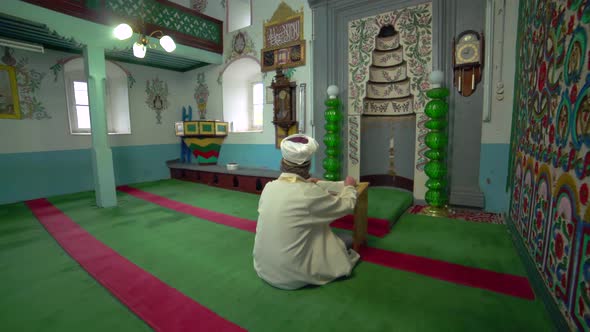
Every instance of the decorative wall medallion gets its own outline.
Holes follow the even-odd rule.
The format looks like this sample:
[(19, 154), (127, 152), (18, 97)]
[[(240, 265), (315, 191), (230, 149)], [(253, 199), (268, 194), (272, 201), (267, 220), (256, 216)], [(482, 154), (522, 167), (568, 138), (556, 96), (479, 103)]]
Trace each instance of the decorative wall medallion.
[(161, 124), (161, 111), (168, 109), (168, 87), (167, 83), (163, 81), (158, 78), (155, 78), (150, 81), (146, 81), (146, 103), (149, 108), (156, 112), (156, 116), (157, 124)]
[(204, 73), (199, 73), (197, 76), (197, 82), (198, 84), (195, 90), (194, 96), (196, 101), (199, 112), (199, 119), (206, 119), (206, 111), (207, 103), (209, 95), (209, 90), (207, 85), (205, 82), (205, 78)]
[(205, 11), (207, 4), (207, 0), (191, 0), (191, 7), (192, 9), (202, 13)]
[[(241, 31), (234, 34), (231, 39), (231, 47), (226, 47), (230, 52), (225, 54), (225, 60), (221, 70), (219, 72), (217, 80), (218, 84), (222, 85), (222, 77), (223, 73), (228, 66), (233, 62), (239, 59), (244, 58), (250, 58), (254, 60), (259, 63), (258, 55), (256, 50), (255, 45), (252, 39), (246, 31)], [(242, 42), (237, 40), (241, 40), (244, 39), (243, 48), (241, 47)], [(239, 49), (241, 52), (239, 53)]]
[(244, 34), (245, 33), (240, 32), (235, 35), (235, 36), (233, 40), (233, 48), (234, 52), (241, 55), (243, 52), (246, 46), (246, 40)]
[(246, 31), (241, 31), (234, 34), (231, 38), (231, 46), (229, 49), (232, 51), (230, 53), (226, 54), (225, 61), (226, 64), (242, 56), (249, 55), (257, 58), (257, 52), (253, 40)]

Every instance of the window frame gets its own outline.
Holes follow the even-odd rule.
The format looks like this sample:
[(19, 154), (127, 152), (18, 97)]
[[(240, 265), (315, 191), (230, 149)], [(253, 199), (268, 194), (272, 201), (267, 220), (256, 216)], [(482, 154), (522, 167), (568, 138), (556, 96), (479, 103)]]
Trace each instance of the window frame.
[[(249, 127), (247, 132), (262, 132), (264, 125), (264, 110), (265, 100), (264, 91), (265, 89), (263, 81), (255, 81), (250, 83), (249, 102), (248, 113), (248, 117)], [(262, 93), (261, 100), (261, 104), (254, 104), (254, 87), (260, 83)], [(256, 105), (260, 105), (261, 111), (262, 123), (258, 126), (254, 124), (254, 120), (255, 114), (254, 115)]]
[[(70, 71), (64, 70), (64, 80), (66, 96), (67, 109), (70, 135), (92, 135), (92, 120), (89, 129), (82, 129), (78, 127), (78, 123), (75, 93), (74, 82), (85, 82), (87, 85), (87, 91), (89, 91), (88, 80), (82, 66), (82, 69), (75, 69)], [(123, 130), (118, 131), (117, 125), (113, 122), (117, 116), (113, 104), (111, 91), (113, 83), (113, 78), (109, 76), (107, 71), (107, 76), (105, 80), (105, 98), (104, 103), (107, 126), (107, 135), (131, 135), (131, 110), (129, 98), (129, 92), (127, 84), (119, 84), (127, 89), (127, 98), (126, 102), (129, 127), (127, 131)], [(88, 96), (89, 117), (92, 118), (92, 114), (90, 97)], [(109, 61), (107, 61), (107, 68), (109, 65)], [(110, 63), (112, 66), (117, 64)]]

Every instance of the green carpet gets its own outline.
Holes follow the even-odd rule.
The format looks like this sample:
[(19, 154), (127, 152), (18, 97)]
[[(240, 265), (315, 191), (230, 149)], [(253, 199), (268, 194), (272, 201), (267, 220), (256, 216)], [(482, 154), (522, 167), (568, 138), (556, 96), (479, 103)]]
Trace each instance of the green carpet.
[[(409, 214), (402, 215), (385, 238), (369, 236), (368, 243), (374, 247), (438, 259), (463, 265), (519, 275), (526, 275), (505, 225), (478, 223), (419, 215)], [(137, 188), (191, 205), (240, 217), (256, 220), (259, 195), (246, 193), (178, 180), (164, 180), (133, 185)], [(369, 216), (383, 218), (396, 214), (405, 203), (408, 193), (384, 188), (369, 188)], [(337, 232), (349, 232), (344, 230), (333, 229)]]
[[(253, 234), (202, 220), (154, 205), (121, 193), (119, 207), (110, 209), (92, 208), (95, 203), (92, 192), (51, 198), (50, 201), (97, 238), (136, 264), (228, 319), (252, 331), (495, 331), (550, 331), (551, 325), (540, 301), (530, 301), (445, 282), (414, 274), (365, 263), (359, 265), (350, 279), (332, 283), (326, 286), (298, 291), (281, 291), (268, 286), (257, 277), (252, 266)], [(255, 212), (246, 209), (258, 196), (228, 202), (228, 197), (212, 195), (209, 208), (225, 206), (224, 212), (254, 219)], [(194, 193), (188, 188), (167, 197), (177, 199)], [(167, 189), (161, 185), (170, 182), (173, 188), (175, 180), (162, 183), (139, 186), (144, 188)], [(445, 250), (444, 244), (432, 241), (432, 251)], [(455, 245), (459, 246), (462, 240), (457, 237)]]
[(95, 331), (99, 332), (110, 331), (150, 331), (149, 327), (132, 313), (91, 277), (74, 261), (68, 256), (39, 223), (25, 205), (21, 203), (0, 206), (0, 329), (4, 331)]

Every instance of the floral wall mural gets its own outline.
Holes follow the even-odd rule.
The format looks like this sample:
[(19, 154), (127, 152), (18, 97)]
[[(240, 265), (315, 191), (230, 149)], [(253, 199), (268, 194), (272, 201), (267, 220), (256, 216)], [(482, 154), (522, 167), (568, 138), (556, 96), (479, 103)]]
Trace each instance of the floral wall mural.
[(590, 2), (579, 0), (521, 0), (520, 6), (517, 51), (516, 85), (511, 146), (510, 181), (512, 199), (509, 214), (535, 264), (556, 302), (572, 328), (579, 330), (590, 330), (590, 210), (588, 206), (590, 162), (590, 64), (587, 43), (590, 26)]
[(146, 104), (151, 110), (155, 111), (156, 115), (157, 124), (161, 124), (161, 118), (162, 120), (161, 111), (168, 109), (168, 84), (156, 77), (151, 80), (146, 80)]
[(197, 73), (197, 81), (198, 85), (195, 89), (194, 97), (196, 101), (199, 112), (199, 119), (206, 119), (206, 111), (208, 98), (210, 93), (208, 86), (205, 82), (205, 73)]
[[(66, 57), (58, 59), (56, 63), (50, 67), (50, 69), (54, 76), (54, 82), (57, 82), (59, 75), (63, 69), (64, 65), (68, 62), (74, 59), (81, 58), (81, 56), (69, 56), (71, 57)], [(128, 87), (131, 89), (136, 81), (131, 72), (116, 62), (111, 62), (120, 68), (126, 73), (127, 77)]]
[(247, 57), (251, 58), (257, 62), (259, 62), (258, 58), (258, 54), (253, 40), (250, 36), (247, 31), (240, 31), (232, 35), (231, 40), (231, 44), (226, 48), (224, 64), (221, 66), (221, 70), (219, 72), (217, 81), (221, 86), (223, 73), (228, 66), (233, 62), (241, 58)]
[(39, 120), (52, 118), (46, 110), (40, 100), (38, 100), (36, 95), (46, 74), (37, 71), (33, 69), (28, 68), (29, 60), (27, 57), (22, 57), (17, 60), (14, 56), (14, 52), (11, 48), (5, 47), (1, 61), (6, 65), (15, 67), (16, 71), (20, 107), (21, 111), (22, 119), (35, 119)]

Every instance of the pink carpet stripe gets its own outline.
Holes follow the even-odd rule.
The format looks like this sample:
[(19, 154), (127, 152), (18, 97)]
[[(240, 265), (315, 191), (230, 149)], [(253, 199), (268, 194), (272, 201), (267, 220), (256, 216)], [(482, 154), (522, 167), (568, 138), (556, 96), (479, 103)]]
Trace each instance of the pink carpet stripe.
[[(391, 268), (419, 274), (429, 277), (454, 283), (526, 299), (532, 300), (536, 297), (527, 278), (519, 276), (501, 273), (489, 270), (465, 266), (424, 257), (401, 253), (370, 247), (366, 247), (361, 250), (361, 256), (364, 261)], [(217, 223), (241, 229), (255, 233), (255, 227), (247, 228), (247, 222), (255, 224), (255, 222), (247, 219), (238, 218), (220, 213), (209, 211), (171, 200), (167, 198), (123, 185), (119, 190), (150, 202)], [(208, 218), (202, 217), (207, 214)]]
[[(390, 224), (388, 220), (376, 218), (369, 217), (367, 221), (367, 233), (374, 236), (379, 237), (383, 237), (390, 232)], [(354, 215), (347, 215), (343, 217), (336, 220), (329, 225), (336, 228), (349, 230), (353, 230), (354, 224)]]
[[(197, 207), (170, 199), (165, 197), (127, 186), (118, 186), (118, 190), (159, 205), (174, 210), (200, 218), (243, 230), (251, 232), (255, 232), (256, 228), (256, 222), (251, 220), (228, 215)], [(382, 237), (389, 233), (389, 229), (382, 229), (383, 219), (371, 218), (368, 222), (368, 233), (378, 237)], [(353, 216), (346, 216), (333, 222), (331, 226), (348, 230), (352, 230), (353, 226)]]
[(159, 205), (173, 210), (194, 216), (200, 218), (235, 228), (250, 232), (256, 232), (256, 222), (251, 220), (232, 216), (221, 213), (208, 210), (169, 199), (165, 197), (127, 186), (118, 186), (118, 190), (139, 198)]
[(471, 267), (403, 253), (399, 253), (371, 247), (363, 247), (360, 254), (363, 260), (372, 263), (396, 269), (415, 273), (438, 279), (447, 281), (471, 287), (484, 289), (499, 293), (530, 300), (535, 300), (535, 295), (526, 277), (502, 273), (489, 270)]
[(226, 331), (230, 332), (246, 330), (225, 319), (166, 284), (126, 259), (88, 233), (44, 198), (25, 202), (40, 222), (70, 256), (75, 260), (93, 277), (138, 316), (156, 331), (174, 332), (179, 331)]

